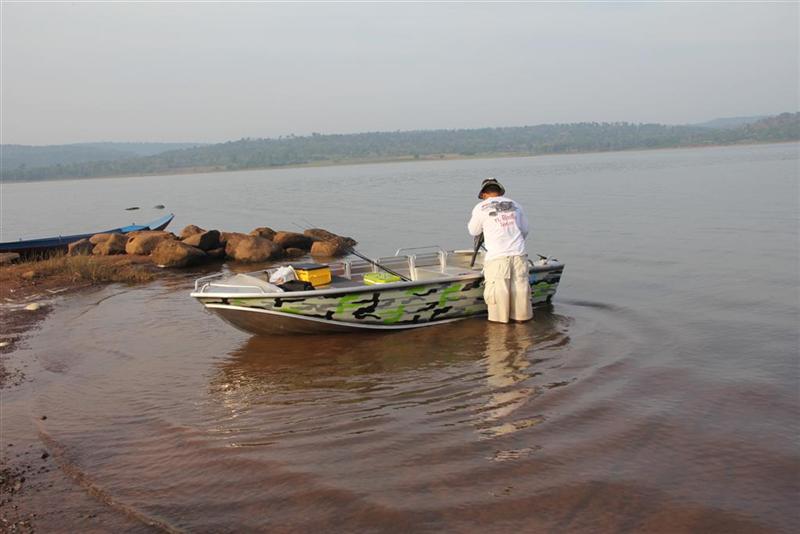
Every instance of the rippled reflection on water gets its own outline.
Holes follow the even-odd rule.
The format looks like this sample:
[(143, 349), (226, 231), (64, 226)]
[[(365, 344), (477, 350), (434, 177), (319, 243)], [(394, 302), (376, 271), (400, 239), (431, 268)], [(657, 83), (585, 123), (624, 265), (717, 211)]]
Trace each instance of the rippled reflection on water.
[[(251, 338), (220, 366), (219, 374), (211, 383), (211, 393), (236, 416), (236, 428), (252, 418), (262, 422), (267, 415), (279, 434), (284, 435), (297, 423), (288, 415), (285, 420), (275, 416), (281, 409), (293, 414), (297, 405), (320, 411), (303, 419), (301, 427), (311, 420), (318, 420), (312, 431), (319, 432), (342, 425), (343, 435), (381, 431), (374, 424), (377, 415), (387, 412), (407, 423), (406, 417), (425, 418), (424, 426), (430, 426), (431, 418), (439, 422), (433, 427), (472, 426), (479, 437), (505, 434), (534, 424), (537, 418), (507, 421), (513, 413), (541, 390), (552, 385), (538, 383), (557, 352), (569, 343), (567, 318), (541, 312), (534, 323), (507, 327), (472, 320), (442, 329), (426, 329), (398, 334), (371, 336), (335, 336), (314, 339), (291, 337)], [(274, 435), (269, 434), (243, 438), (236, 445), (273, 441)]]

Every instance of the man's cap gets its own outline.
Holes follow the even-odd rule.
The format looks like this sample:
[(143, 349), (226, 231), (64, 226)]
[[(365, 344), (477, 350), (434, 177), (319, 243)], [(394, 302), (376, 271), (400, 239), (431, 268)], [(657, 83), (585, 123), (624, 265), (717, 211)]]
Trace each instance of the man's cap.
[(487, 187), (492, 186), (497, 186), (500, 190), (500, 194), (503, 195), (505, 194), (505, 189), (499, 181), (494, 178), (489, 178), (482, 181), (481, 188), (478, 195), (478, 199), (482, 195)]

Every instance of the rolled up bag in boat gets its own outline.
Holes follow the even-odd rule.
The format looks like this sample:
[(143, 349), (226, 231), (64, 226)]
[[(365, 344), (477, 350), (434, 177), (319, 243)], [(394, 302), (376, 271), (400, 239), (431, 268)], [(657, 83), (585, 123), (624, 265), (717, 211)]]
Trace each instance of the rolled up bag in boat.
[(274, 284), (253, 276), (245, 274), (238, 274), (224, 281), (226, 285), (258, 288), (262, 289), (265, 293), (279, 293), (284, 291), (283, 289)]
[(275, 270), (271, 275), (269, 281), (272, 285), (273, 284), (281, 285), (294, 280), (297, 280), (297, 274), (291, 266), (282, 266)]

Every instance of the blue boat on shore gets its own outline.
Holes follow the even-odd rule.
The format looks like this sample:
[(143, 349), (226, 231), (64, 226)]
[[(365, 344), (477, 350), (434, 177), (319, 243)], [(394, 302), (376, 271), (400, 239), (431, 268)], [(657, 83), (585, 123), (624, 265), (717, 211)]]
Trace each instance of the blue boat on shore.
[(135, 231), (148, 230), (164, 230), (175, 216), (171, 213), (167, 215), (145, 224), (139, 225), (134, 224), (107, 230), (102, 230), (90, 233), (34, 239), (30, 240), (22, 240), (0, 243), (0, 253), (14, 252), (18, 253), (22, 256), (34, 256), (61, 250), (66, 250), (69, 244), (82, 239), (87, 238), (99, 233), (121, 233), (123, 234)]

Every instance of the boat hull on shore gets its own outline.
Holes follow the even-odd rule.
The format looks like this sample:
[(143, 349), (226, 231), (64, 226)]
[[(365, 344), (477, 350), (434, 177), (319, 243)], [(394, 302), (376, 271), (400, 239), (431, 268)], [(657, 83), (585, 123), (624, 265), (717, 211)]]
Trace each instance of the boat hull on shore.
[(22, 240), (0, 243), (0, 253), (6, 253), (13, 252), (25, 257), (38, 256), (62, 250), (67, 250), (69, 244), (92, 236), (99, 233), (126, 233), (145, 230), (164, 230), (175, 216), (171, 213), (167, 215), (142, 225), (130, 225), (108, 230), (103, 230), (91, 233), (26, 240)]
[[(425, 259), (418, 256), (400, 258), (408, 264), (405, 272), (395, 257), (378, 259), (381, 265), (392, 263), (392, 267), (412, 280), (365, 286), (358, 274), (375, 269), (366, 262), (354, 261), (330, 265), (337, 275), (331, 285), (316, 290), (269, 293), (259, 286), (258, 274), (265, 278), (270, 271), (248, 275), (233, 283), (209, 283), (208, 278), (199, 280), (192, 295), (208, 309), (239, 329), (261, 335), (326, 333), (368, 331), (387, 331), (417, 328), (445, 323), (486, 314), (486, 305), (483, 299), (483, 276), (481, 270), (468, 268), (468, 251), (441, 252), (439, 265), (419, 266)], [(533, 305), (549, 304), (557, 289), (564, 266), (561, 262), (550, 260), (530, 264), (529, 271)]]

